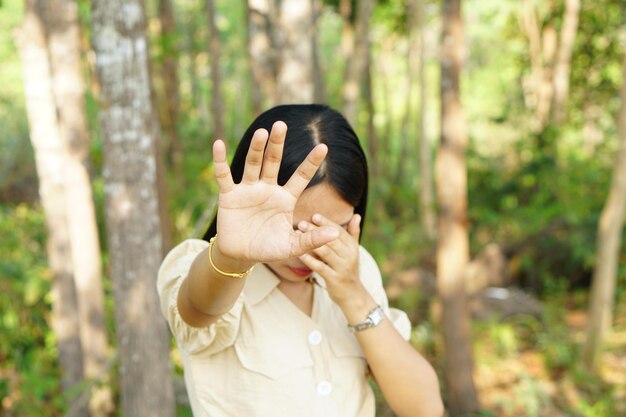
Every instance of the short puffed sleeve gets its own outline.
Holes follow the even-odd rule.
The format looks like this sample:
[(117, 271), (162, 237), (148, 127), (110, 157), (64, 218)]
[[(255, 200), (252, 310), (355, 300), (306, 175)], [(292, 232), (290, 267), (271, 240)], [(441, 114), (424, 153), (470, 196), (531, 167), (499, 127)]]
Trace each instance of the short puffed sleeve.
[(393, 324), (396, 329), (404, 339), (408, 341), (411, 335), (411, 324), (407, 315), (404, 311), (394, 308), (390, 308), (387, 296), (383, 286), (381, 273), (376, 262), (368, 251), (361, 246), (360, 251), (359, 263), (360, 277), (363, 284), (378, 305), (382, 307), (386, 316)]
[(192, 264), (199, 253), (208, 247), (208, 242), (196, 239), (190, 239), (184, 241), (172, 249), (165, 258), (159, 270), (157, 282), (157, 289), (160, 299), (161, 312), (167, 321), (180, 349), (184, 350), (190, 354), (202, 353), (211, 355), (233, 345), (239, 329), (241, 314), (243, 307), (243, 293), (239, 296), (232, 308), (217, 321), (204, 328), (198, 328), (188, 325), (180, 316), (177, 305), (177, 299), (181, 284), (187, 276)]

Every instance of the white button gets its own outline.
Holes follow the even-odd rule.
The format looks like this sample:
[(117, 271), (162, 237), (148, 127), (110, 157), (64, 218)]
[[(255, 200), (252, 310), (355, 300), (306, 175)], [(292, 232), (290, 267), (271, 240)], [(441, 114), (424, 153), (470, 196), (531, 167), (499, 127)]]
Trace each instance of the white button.
[(324, 380), (324, 381), (319, 382), (317, 386), (317, 391), (319, 395), (326, 396), (330, 394), (332, 390), (332, 386), (330, 382)]
[(320, 344), (322, 339), (322, 335), (320, 331), (316, 330), (313, 331), (308, 334), (308, 342), (312, 345), (318, 345)]

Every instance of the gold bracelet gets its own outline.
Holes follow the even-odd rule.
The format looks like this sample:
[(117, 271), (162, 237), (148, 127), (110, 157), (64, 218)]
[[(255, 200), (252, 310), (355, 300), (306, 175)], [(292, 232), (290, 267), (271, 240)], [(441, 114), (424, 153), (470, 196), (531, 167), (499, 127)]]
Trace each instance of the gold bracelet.
[(215, 271), (224, 276), (232, 278), (241, 279), (246, 277), (253, 269), (254, 265), (251, 268), (244, 272), (239, 273), (235, 273), (225, 272), (219, 269), (214, 263), (212, 257), (212, 249), (215, 241), (218, 235), (216, 235), (210, 239), (209, 244), (209, 251), (208, 256), (210, 265)]

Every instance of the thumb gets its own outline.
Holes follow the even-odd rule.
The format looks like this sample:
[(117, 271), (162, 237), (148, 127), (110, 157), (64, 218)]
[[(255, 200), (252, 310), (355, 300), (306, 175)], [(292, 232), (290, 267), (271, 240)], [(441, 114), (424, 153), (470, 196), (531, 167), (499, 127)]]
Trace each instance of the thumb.
[(324, 245), (338, 238), (340, 233), (336, 228), (329, 226), (321, 226), (305, 233), (300, 232), (292, 234), (292, 256), (300, 256), (307, 252), (311, 251)]

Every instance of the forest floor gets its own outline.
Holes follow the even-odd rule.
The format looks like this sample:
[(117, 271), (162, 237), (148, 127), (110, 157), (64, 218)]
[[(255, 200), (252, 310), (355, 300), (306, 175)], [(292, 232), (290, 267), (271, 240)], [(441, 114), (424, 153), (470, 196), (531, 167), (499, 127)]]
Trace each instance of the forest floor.
[(522, 416), (535, 417), (568, 417), (572, 416), (599, 417), (626, 416), (626, 307), (622, 306), (617, 309), (615, 325), (612, 332), (608, 335), (602, 357), (595, 373), (586, 372), (578, 362), (578, 352), (584, 340), (588, 312), (583, 309), (567, 309), (558, 323), (544, 323), (544, 334), (535, 334), (524, 341), (518, 337), (516, 342), (507, 342), (506, 332), (495, 332), (491, 329), (482, 328), (479, 332), (488, 332), (492, 336), (489, 342), (482, 342), (477, 345), (475, 378), (482, 408), (488, 411), (484, 414), (502, 417)]

